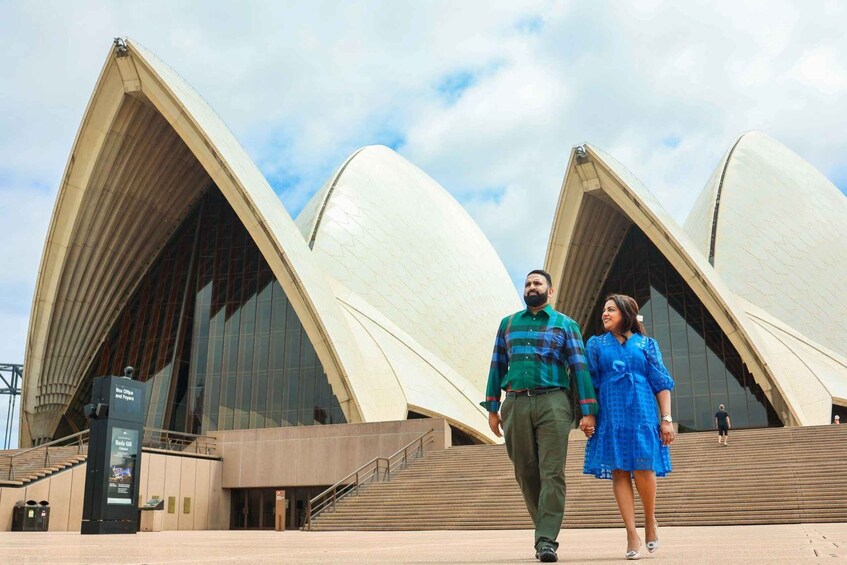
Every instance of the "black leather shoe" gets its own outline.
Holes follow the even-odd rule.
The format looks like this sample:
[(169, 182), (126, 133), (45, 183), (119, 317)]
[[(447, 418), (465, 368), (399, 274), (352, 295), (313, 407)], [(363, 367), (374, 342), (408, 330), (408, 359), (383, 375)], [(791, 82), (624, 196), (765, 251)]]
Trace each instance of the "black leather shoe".
[(545, 546), (538, 550), (536, 554), (536, 558), (545, 563), (556, 562), (558, 561), (558, 557), (556, 552), (554, 548), (550, 546)]

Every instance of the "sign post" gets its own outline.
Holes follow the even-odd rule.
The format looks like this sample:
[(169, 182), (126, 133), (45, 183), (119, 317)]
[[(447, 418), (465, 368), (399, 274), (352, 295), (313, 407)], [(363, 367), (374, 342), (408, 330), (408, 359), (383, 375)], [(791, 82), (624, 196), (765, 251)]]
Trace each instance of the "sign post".
[(127, 367), (124, 377), (109, 376), (93, 378), (91, 403), (85, 406), (86, 416), (91, 420), (90, 428), (81, 534), (136, 533), (138, 529), (138, 490), (145, 407), (145, 384), (131, 379), (132, 367)]

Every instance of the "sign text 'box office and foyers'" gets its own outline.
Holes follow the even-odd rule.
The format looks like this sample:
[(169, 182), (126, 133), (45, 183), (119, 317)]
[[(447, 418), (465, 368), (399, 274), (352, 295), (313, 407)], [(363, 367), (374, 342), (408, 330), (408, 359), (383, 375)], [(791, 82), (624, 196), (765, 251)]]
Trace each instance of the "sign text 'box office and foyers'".
[(134, 533), (138, 531), (138, 498), (139, 476), (145, 407), (145, 384), (125, 377), (108, 376), (93, 379), (91, 403), (86, 406), (86, 414), (90, 419), (89, 451), (84, 496), (81, 532), (85, 534), (116, 533)]

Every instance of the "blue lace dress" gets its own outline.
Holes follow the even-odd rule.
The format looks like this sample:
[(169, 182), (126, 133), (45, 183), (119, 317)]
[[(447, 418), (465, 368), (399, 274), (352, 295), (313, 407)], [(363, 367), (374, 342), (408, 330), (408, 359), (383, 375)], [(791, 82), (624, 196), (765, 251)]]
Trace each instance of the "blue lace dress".
[(657, 476), (664, 476), (671, 471), (669, 447), (661, 445), (659, 430), (660, 420), (655, 395), (662, 390), (673, 390), (674, 383), (663, 363), (656, 340), (634, 333), (622, 346), (610, 332), (589, 339), (586, 348), (590, 374), (598, 396), (599, 412), (595, 434), (586, 444), (584, 474), (591, 474), (599, 478), (611, 479), (611, 470), (653, 470)]

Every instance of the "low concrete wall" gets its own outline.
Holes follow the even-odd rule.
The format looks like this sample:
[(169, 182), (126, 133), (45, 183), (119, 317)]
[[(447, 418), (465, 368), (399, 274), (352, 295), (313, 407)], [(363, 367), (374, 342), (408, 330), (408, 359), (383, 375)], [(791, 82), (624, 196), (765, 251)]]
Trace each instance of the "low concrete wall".
[[(221, 488), (222, 460), (210, 459), (145, 452), (142, 457), (139, 496), (140, 503), (155, 497), (162, 498), (165, 502), (163, 530), (207, 530), (228, 529), (230, 518), (230, 493)], [(174, 512), (169, 512), (169, 497), (174, 497)], [(190, 499), (187, 513), (185, 505), (186, 498)]]
[[(141, 503), (155, 496), (165, 499), (164, 530), (200, 530), (229, 528), (230, 504), (229, 492), (221, 488), (222, 464), (220, 460), (155, 453), (142, 451), (139, 497)], [(12, 510), (16, 502), (22, 500), (49, 501), (51, 510), (49, 531), (79, 531), (81, 526), (86, 463), (58, 472), (22, 487), (0, 487), (0, 531), (11, 531)], [(168, 513), (168, 497), (174, 497), (174, 513)], [(188, 513), (184, 512), (184, 499), (191, 498)]]
[[(386, 457), (431, 429), (435, 432), (431, 449), (439, 450), (451, 446), (450, 428), (445, 419), (415, 419), (402, 421), (361, 424), (346, 424), (215, 432), (218, 454), (223, 460), (182, 456), (145, 450), (142, 454), (139, 493), (140, 504), (154, 497), (165, 499), (164, 530), (201, 530), (230, 529), (230, 488), (290, 487), (330, 485), (376, 457)], [(0, 531), (11, 531), (12, 509), (18, 500), (48, 500), (51, 507), (49, 530), (54, 531), (80, 531), (86, 466), (83, 464), (54, 474), (23, 487), (0, 487)], [(169, 497), (174, 497), (173, 512), (169, 512)], [(191, 499), (186, 513), (185, 498)]]
[(223, 456), (222, 488), (285, 487), (331, 485), (374, 458), (388, 456), (429, 430), (435, 430), (432, 449), (443, 449), (451, 446), (451, 432), (446, 420), (426, 418), (401, 421), (259, 429), (216, 432), (218, 454)]

